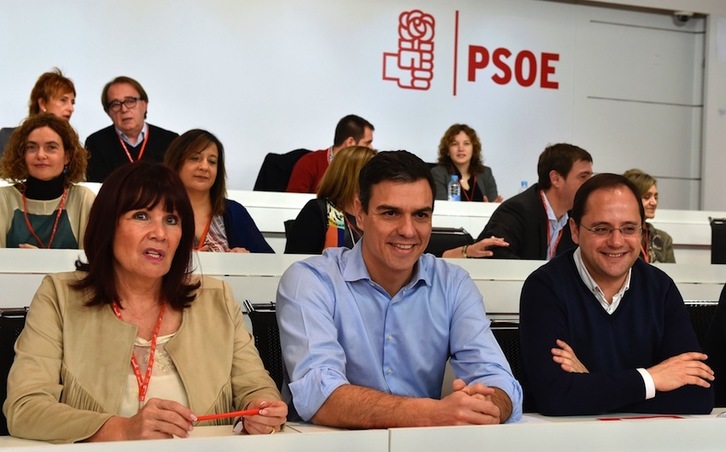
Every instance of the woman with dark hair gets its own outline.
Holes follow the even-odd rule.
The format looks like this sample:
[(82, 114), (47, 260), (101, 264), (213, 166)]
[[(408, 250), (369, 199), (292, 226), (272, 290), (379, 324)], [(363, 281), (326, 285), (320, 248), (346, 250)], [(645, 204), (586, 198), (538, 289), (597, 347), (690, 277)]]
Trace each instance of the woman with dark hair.
[[(118, 167), (105, 181), (92, 208), (84, 243), (88, 262), (76, 261), (77, 271), (46, 275), (31, 304), (25, 327), (16, 344), (16, 357), (8, 378), (8, 395), (4, 407), (11, 435), (53, 442), (64, 442), (186, 437), (199, 416), (245, 409), (260, 409), (259, 413), (241, 419), (237, 425), (248, 433), (274, 433), (282, 427), (288, 410), (261, 361), (243, 321), (241, 310), (225, 282), (192, 274), (190, 266), (194, 236), (193, 213), (185, 189), (176, 173), (164, 165), (139, 162)], [(232, 422), (227, 417), (214, 423)]]
[(501, 202), (504, 198), (498, 194), (495, 180), (491, 168), (483, 165), (481, 143), (474, 129), (464, 124), (454, 124), (446, 131), (439, 144), (438, 165), (431, 170), (436, 188), (435, 199), (444, 200), (448, 198), (448, 185), (452, 175), (457, 175), (461, 188), (461, 201)]
[(84, 179), (87, 161), (87, 153), (80, 143), (78, 136), (68, 122), (50, 113), (40, 113), (25, 120), (12, 136), (7, 149), (0, 162), (0, 176), (14, 184), (0, 188), (0, 248), (48, 248), (79, 249), (95, 194), (87, 188), (76, 184)]
[(164, 162), (178, 173), (188, 193), (194, 212), (194, 245), (197, 250), (204, 251), (255, 253), (274, 253), (273, 249), (268, 244), (245, 208), (235, 201), (226, 198), (226, 176), (223, 144), (210, 132), (194, 128), (175, 139), (165, 153)]
[(350, 248), (360, 239), (362, 232), (356, 225), (355, 212), (355, 201), (358, 195), (358, 179), (361, 169), (377, 152), (365, 146), (352, 146), (341, 149), (331, 163), (320, 182), (316, 198), (307, 202), (294, 221), (287, 235), (285, 253), (294, 254), (321, 254), (325, 248), (344, 246)]
[[(36, 82), (31, 92), (29, 103), (29, 117), (37, 114), (46, 112), (51, 113), (67, 121), (69, 121), (74, 111), (76, 93), (74, 85), (72, 81), (63, 75), (59, 68), (54, 68), (53, 70), (42, 74)], [(0, 155), (1, 155), (15, 128), (2, 128), (0, 131)]]

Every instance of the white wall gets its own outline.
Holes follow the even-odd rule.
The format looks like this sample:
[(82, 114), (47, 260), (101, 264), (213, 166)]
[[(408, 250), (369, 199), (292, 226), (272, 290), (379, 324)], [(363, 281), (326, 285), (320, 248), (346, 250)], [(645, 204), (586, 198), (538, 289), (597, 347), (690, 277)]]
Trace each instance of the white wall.
[[(193, 127), (209, 128), (227, 145), (229, 186), (236, 189), (251, 189), (264, 154), (304, 147), (315, 149), (331, 145), (333, 126), (341, 116), (354, 111), (376, 124), (375, 145), (381, 149), (406, 148), (433, 162), (440, 135), (452, 122), (466, 122), (478, 130), (484, 141), (486, 163), (493, 167), (501, 192), (507, 197), (515, 193), (521, 180), (535, 181), (535, 159), (548, 142), (573, 141), (594, 153), (596, 171), (620, 171), (639, 165), (659, 178), (664, 208), (700, 208), (701, 190), (701, 60), (705, 46), (712, 45), (702, 16), (678, 28), (667, 14), (531, 0), (465, 0), (455, 3), (425, 0), (414, 5), (436, 17), (434, 81), (429, 91), (403, 90), (382, 78), (382, 53), (397, 50), (398, 13), (415, 7), (402, 0), (361, 2), (318, 0), (303, 3), (287, 0), (233, 2), (214, 0), (144, 1), (28, 0), (21, 2), (4, 1), (0, 18), (0, 42), (6, 43), (0, 95), (0, 125), (16, 125), (25, 115), (28, 94), (38, 74), (58, 65), (75, 81), (78, 92), (77, 109), (72, 122), (83, 138), (110, 122), (101, 109), (99, 98), (103, 84), (120, 73), (140, 79), (150, 95), (149, 121), (180, 132)], [(559, 84), (558, 90), (491, 83), (492, 67), (481, 71), (475, 83), (465, 80), (468, 45), (560, 54), (553, 77)], [(624, 96), (664, 103), (683, 103), (683, 107), (665, 107), (659, 104), (614, 102), (595, 98)], [(459, 11), (458, 60), (453, 59), (456, 11)], [(457, 96), (452, 93), (453, 81), (457, 82)]]

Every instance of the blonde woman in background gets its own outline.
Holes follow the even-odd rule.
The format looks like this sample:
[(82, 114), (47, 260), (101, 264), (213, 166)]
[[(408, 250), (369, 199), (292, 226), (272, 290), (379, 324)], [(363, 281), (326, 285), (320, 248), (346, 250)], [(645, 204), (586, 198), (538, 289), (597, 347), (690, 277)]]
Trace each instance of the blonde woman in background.
[(285, 254), (320, 254), (325, 248), (344, 246), (351, 249), (363, 234), (356, 224), (354, 204), (358, 194), (358, 180), (361, 169), (377, 152), (369, 148), (361, 146), (353, 146), (342, 149), (338, 152), (321, 180), (316, 198), (309, 201), (300, 211), (288, 233), (285, 250)]
[[(660, 262), (665, 263), (675, 263), (675, 259), (672, 239), (670, 235), (663, 231), (657, 229), (651, 224), (646, 221), (643, 227), (641, 247), (641, 258), (650, 263)], [(645, 220), (654, 219), (658, 203), (658, 196), (657, 183), (656, 179), (639, 169), (631, 169), (622, 174), (627, 178), (636, 186), (640, 194), (645, 212)]]

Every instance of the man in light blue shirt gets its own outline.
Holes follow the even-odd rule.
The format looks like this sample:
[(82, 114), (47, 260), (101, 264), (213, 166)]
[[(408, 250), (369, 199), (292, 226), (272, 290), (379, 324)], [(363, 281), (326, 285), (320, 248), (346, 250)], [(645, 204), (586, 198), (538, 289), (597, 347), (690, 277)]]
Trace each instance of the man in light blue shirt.
[[(405, 151), (380, 152), (361, 170), (357, 222), (365, 234), (352, 250), (338, 248), (294, 264), (283, 275), (278, 289), (277, 306), (282, 348), (289, 383), (284, 389), (291, 407), (302, 419), (323, 425), (351, 428), (379, 428), (434, 425), (489, 424), (518, 421), (522, 411), (522, 391), (492, 333), (479, 291), (465, 270), (424, 253), (430, 237), (434, 195), (434, 185), (428, 166), (419, 158)], [(441, 398), (441, 388), (446, 362), (449, 357), (456, 377), (451, 394)]]

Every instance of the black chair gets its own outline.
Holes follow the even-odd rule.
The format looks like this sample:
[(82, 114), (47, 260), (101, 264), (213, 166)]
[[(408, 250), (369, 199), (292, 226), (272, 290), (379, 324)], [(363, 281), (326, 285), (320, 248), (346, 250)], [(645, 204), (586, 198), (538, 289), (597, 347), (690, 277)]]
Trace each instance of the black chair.
[(255, 345), (266, 369), (276, 384), (279, 390), (281, 390), (283, 382), (284, 371), (278, 327), (274, 303), (254, 304), (245, 301), (245, 305), (252, 324), (252, 333), (255, 341)]
[(709, 218), (711, 229), (711, 264), (726, 264), (726, 218)]
[(521, 359), (520, 346), (519, 323), (515, 321), (500, 321), (494, 320), (491, 325), (491, 329), (505, 356), (510, 365), (514, 377), (519, 381), (521, 374)]
[(702, 349), (705, 347), (707, 334), (717, 309), (718, 303), (717, 301), (686, 301), (686, 307), (688, 312), (695, 332)]
[(310, 150), (301, 148), (282, 154), (269, 153), (266, 155), (259, 172), (253, 190), (256, 191), (262, 191), (285, 192), (290, 176), (297, 161), (303, 156), (311, 152)]
[(474, 239), (464, 228), (437, 227), (433, 227), (432, 230), (430, 240), (425, 252), (440, 257), (447, 250), (461, 246), (474, 243)]
[[(6, 308), (0, 309), (0, 374), (3, 378), (0, 381), (0, 401), (4, 402), (7, 396), (7, 376), (15, 358), (14, 346), (17, 338), (24, 328), (27, 311), (27, 307), (23, 308)], [(3, 413), (0, 411), (0, 435), (8, 435), (7, 421)]]

